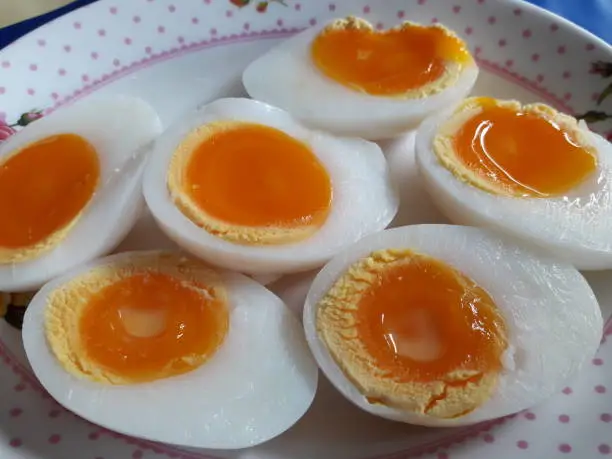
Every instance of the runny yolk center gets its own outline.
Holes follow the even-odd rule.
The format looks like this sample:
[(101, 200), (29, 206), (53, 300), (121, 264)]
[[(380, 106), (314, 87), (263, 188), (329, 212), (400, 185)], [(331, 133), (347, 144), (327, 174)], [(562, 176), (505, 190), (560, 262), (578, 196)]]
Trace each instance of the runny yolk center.
[(328, 215), (332, 197), (331, 180), (326, 170), (309, 148), (304, 144), (279, 130), (259, 124), (241, 123), (226, 129), (217, 129), (194, 150), (185, 171), (184, 182), (188, 194), (198, 207), (213, 217), (228, 223), (242, 226), (291, 228), (322, 224)]
[(469, 53), (461, 40), (446, 33), (442, 28), (411, 25), (406, 24), (402, 27), (382, 32), (362, 27), (328, 27), (315, 37), (310, 50), (315, 66), (328, 77), (346, 86), (372, 95), (387, 96), (401, 95), (434, 82), (442, 77), (450, 61), (462, 63), (469, 59)]
[(453, 145), (458, 158), (466, 167), (478, 176), (494, 185), (498, 185), (516, 195), (527, 197), (542, 197), (559, 195), (570, 190), (582, 182), (596, 169), (597, 160), (594, 154), (577, 144), (570, 134), (552, 120), (546, 119), (532, 112), (523, 112), (500, 106), (485, 101), (480, 112), (467, 121), (455, 135)]
[(422, 382), (443, 381), (457, 384), (457, 379), (453, 377), (465, 371), (470, 372), (469, 382), (484, 374), (498, 371), (502, 367), (500, 358), (506, 347), (506, 334), (505, 323), (491, 297), (470, 279), (446, 264), (432, 258), (416, 255), (410, 259), (390, 266), (379, 275), (377, 283), (368, 290), (358, 305), (357, 316), (357, 328), (359, 337), (379, 368), (394, 380), (400, 382)]
[(79, 328), (86, 355), (98, 364), (119, 376), (134, 382), (143, 382), (184, 373), (195, 369), (211, 357), (224, 340), (228, 329), (229, 317), (226, 305), (211, 296), (206, 287), (180, 280), (169, 275), (158, 273), (139, 273), (122, 279), (102, 289), (89, 300), (80, 321)]
[(40, 140), (25, 147), (0, 164), (0, 247), (12, 249), (31, 246), (44, 240), (73, 221), (92, 198), (99, 180), (100, 172), (99, 158), (93, 146), (86, 139), (74, 134), (59, 134)]

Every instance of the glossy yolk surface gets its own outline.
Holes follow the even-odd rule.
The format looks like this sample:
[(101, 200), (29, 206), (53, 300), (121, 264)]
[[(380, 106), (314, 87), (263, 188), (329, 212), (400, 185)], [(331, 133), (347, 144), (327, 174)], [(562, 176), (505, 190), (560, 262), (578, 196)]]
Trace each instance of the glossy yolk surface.
[(321, 224), (327, 216), (331, 203), (332, 190), (330, 179), (324, 167), (306, 145), (278, 130), (262, 125), (245, 123), (232, 128), (214, 133), (202, 143), (193, 153), (186, 168), (184, 180), (190, 197), (200, 208), (210, 215), (230, 224), (255, 227), (295, 227)]
[(157, 273), (139, 273), (122, 279), (100, 290), (89, 301), (80, 320), (79, 329), (86, 354), (100, 365), (118, 375), (135, 382), (143, 382), (188, 372), (199, 366), (212, 356), (223, 341), (228, 329), (229, 317), (226, 305), (212, 298), (205, 287), (179, 280), (169, 275)]
[(71, 222), (82, 210), (93, 196), (100, 177), (100, 168), (98, 156), (93, 146), (82, 137), (72, 134), (59, 134), (38, 141), (27, 146), (0, 165), (0, 214), (2, 222), (0, 226), (0, 247), (11, 248), (27, 247), (42, 241)]
[(340, 28), (326, 28), (313, 41), (311, 52), (313, 60), (318, 69), (330, 78), (344, 85), (372, 95), (390, 96), (402, 94), (436, 81), (444, 74), (448, 61), (463, 62), (469, 58), (469, 54), (463, 43), (457, 38), (447, 35), (444, 30), (438, 27), (427, 27), (412, 25), (405, 25), (401, 28), (380, 32), (365, 28), (352, 27)]
[[(506, 347), (506, 336), (505, 323), (491, 297), (467, 277), (446, 264), (431, 258), (418, 255), (403, 263), (390, 266), (380, 273), (378, 280), (363, 296), (357, 311), (357, 328), (360, 339), (381, 370), (398, 382), (416, 381), (421, 382), (444, 381), (451, 385), (458, 385), (476, 381), (485, 373), (498, 371), (501, 367), (500, 357)], [(447, 379), (454, 373), (468, 370), (472, 375), (467, 380)]]
[(469, 169), (482, 178), (522, 196), (542, 197), (558, 195), (570, 190), (581, 182), (596, 169), (597, 161), (595, 155), (577, 144), (567, 132), (553, 121), (544, 118), (535, 113), (516, 111), (508, 107), (501, 107), (484, 99), (482, 103), (482, 111), (467, 121), (454, 137), (454, 149), (460, 161)]

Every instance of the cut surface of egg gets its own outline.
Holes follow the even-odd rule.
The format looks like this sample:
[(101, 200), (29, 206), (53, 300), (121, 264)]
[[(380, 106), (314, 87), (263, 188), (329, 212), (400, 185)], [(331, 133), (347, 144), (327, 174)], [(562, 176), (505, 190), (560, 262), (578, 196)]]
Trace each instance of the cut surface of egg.
[(196, 128), (184, 139), (173, 154), (168, 173), (168, 187), (175, 203), (191, 220), (223, 239), (238, 243), (262, 245), (299, 241), (308, 237), (324, 223), (329, 212), (332, 196), (331, 180), (325, 168), (307, 145), (280, 130), (262, 124), (233, 121), (218, 121)]
[(518, 102), (479, 97), (467, 99), (451, 111), (428, 119), (418, 130), (416, 144), (416, 160), (426, 188), (438, 206), (453, 222), (494, 228), (520, 238), (530, 245), (542, 247), (581, 269), (603, 269), (612, 267), (612, 187), (612, 145), (584, 124), (543, 104), (522, 105)]
[(45, 285), (32, 300), (26, 314), (23, 330), (25, 351), (37, 377), (53, 397), (66, 408), (94, 423), (131, 436), (191, 447), (232, 449), (255, 445), (278, 435), (295, 423), (307, 410), (313, 399), (317, 383), (317, 369), (301, 333), (299, 322), (277, 296), (243, 275), (216, 270), (197, 260), (176, 252), (124, 252), (98, 260)]
[(469, 93), (477, 77), (478, 69), (465, 43), (454, 32), (439, 24), (427, 26), (408, 21), (384, 31), (378, 31), (366, 20), (349, 16), (329, 22), (322, 27), (311, 28), (277, 46), (247, 67), (243, 75), (243, 81), (248, 93), (255, 98), (287, 110), (310, 126), (346, 135), (353, 135), (371, 139), (390, 137), (414, 128), (425, 117), (457, 102)]
[(377, 32), (370, 23), (362, 19), (351, 17), (331, 23), (317, 34), (311, 45), (311, 57), (316, 68), (333, 80), (341, 84), (371, 95), (397, 97), (416, 98), (442, 91), (449, 83), (445, 79), (456, 79), (459, 74), (449, 67), (458, 67), (470, 60), (470, 55), (462, 41), (445, 27), (438, 25), (428, 26), (407, 22), (385, 32)]
[(603, 319), (597, 301), (586, 280), (572, 266), (515, 246), (511, 241), (486, 230), (449, 225), (415, 225), (385, 231), (366, 237), (337, 256), (317, 274), (307, 297), (304, 312), (304, 326), (309, 344), (321, 368), (334, 385), (351, 401), (366, 411), (389, 419), (429, 426), (465, 425), (504, 416), (533, 406), (561, 389), (596, 352), (602, 335)]
[(217, 273), (172, 257), (140, 257), (125, 264), (91, 271), (74, 279), (48, 295), (45, 314), (46, 336), (54, 355), (71, 374), (99, 382), (115, 384), (126, 384), (151, 381), (191, 371), (203, 364), (217, 349), (226, 337), (229, 317), (226, 295)]
[[(111, 96), (81, 101), (50, 114), (28, 125), (0, 147), (0, 214), (3, 223), (0, 229), (0, 291), (22, 291), (36, 289), (53, 277), (81, 263), (110, 251), (130, 230), (139, 214), (143, 201), (140, 191), (144, 151), (154, 137), (161, 132), (161, 124), (155, 111), (142, 100), (125, 96)], [(117, 113), (121, 113), (133, 120), (129, 126), (117, 120)]]
[(60, 134), (41, 139), (11, 153), (5, 157), (0, 167), (0, 214), (6, 217), (0, 228), (0, 260), (3, 264), (22, 261), (38, 256), (41, 251), (52, 248), (55, 243), (54, 238), (61, 239), (91, 199), (98, 184), (100, 172), (99, 158), (93, 146), (83, 137), (73, 134)]
[(336, 137), (326, 133), (307, 129), (284, 111), (250, 99), (220, 99), (179, 120), (161, 136), (145, 172), (144, 195), (152, 214), (169, 237), (186, 250), (219, 266), (252, 274), (265, 275), (307, 270), (321, 265), (345, 245), (387, 226), (397, 211), (398, 201), (382, 150), (375, 144), (361, 139)]

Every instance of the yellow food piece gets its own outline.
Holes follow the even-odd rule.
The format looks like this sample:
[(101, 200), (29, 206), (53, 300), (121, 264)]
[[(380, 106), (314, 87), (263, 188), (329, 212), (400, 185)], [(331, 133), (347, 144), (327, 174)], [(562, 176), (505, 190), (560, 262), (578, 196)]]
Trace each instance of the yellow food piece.
[(331, 181), (324, 167), (306, 145), (278, 130), (260, 124), (229, 121), (206, 124), (192, 130), (175, 149), (167, 174), (167, 186), (173, 202), (187, 218), (210, 233), (231, 242), (247, 245), (266, 245), (290, 243), (306, 239), (319, 229), (329, 214), (332, 197)]
[(404, 99), (417, 99), (434, 95), (454, 85), (465, 67), (474, 63), (465, 43), (452, 31), (440, 24), (426, 26), (408, 21), (385, 31), (378, 31), (366, 20), (350, 16), (344, 19), (339, 19), (326, 26), (314, 39), (311, 46), (311, 57), (314, 64), (323, 74), (341, 84), (357, 91), (372, 95)]
[(35, 258), (57, 246), (67, 235), (79, 219), (95, 193), (100, 179), (100, 165), (96, 150), (87, 140), (75, 134), (57, 134), (40, 139), (19, 148), (0, 159), (0, 253), (0, 264), (17, 263)]
[(193, 371), (212, 357), (225, 338), (229, 325), (229, 312), (226, 293), (219, 275), (201, 262), (170, 253), (131, 257), (118, 263), (97, 267), (71, 280), (49, 294), (45, 314), (45, 333), (52, 352), (66, 371), (76, 376), (105, 384), (130, 384), (151, 381)]
[(455, 418), (471, 412), (488, 400), (496, 387), (501, 367), (501, 357), (507, 346), (505, 321), (491, 297), (469, 278), (450, 266), (431, 257), (408, 250), (379, 250), (352, 264), (346, 273), (340, 277), (318, 304), (316, 323), (318, 335), (345, 375), (370, 402), (438, 418)]
[(490, 193), (502, 196), (539, 198), (563, 195), (581, 184), (597, 170), (597, 150), (591, 145), (575, 118), (561, 113), (544, 104), (531, 104), (523, 106), (517, 101), (505, 101), (479, 97), (465, 100), (439, 129), (433, 141), (433, 151), (439, 162), (459, 180)]

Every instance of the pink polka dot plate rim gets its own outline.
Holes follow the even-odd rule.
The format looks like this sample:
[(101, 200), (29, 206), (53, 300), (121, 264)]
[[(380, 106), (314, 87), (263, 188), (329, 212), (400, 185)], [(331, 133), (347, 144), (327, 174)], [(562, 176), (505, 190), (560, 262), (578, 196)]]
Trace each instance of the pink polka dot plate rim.
[[(468, 41), (483, 71), (475, 92), (532, 101), (545, 101), (571, 113), (590, 113), (593, 128), (606, 135), (611, 135), (612, 99), (599, 100), (609, 82), (612, 51), (608, 45), (559, 18), (524, 3), (510, 0), (388, 0), (381, 2), (359, 0), (260, 2), (237, 0), (136, 0), (129, 2), (102, 0), (31, 33), (0, 52), (0, 141), (36, 118), (91, 93), (127, 93), (146, 98), (159, 112), (166, 124), (185, 109), (223, 95), (240, 94), (239, 76), (244, 66), (272, 45), (302, 29), (334, 17), (353, 14), (367, 18), (381, 29), (407, 19), (429, 23), (442, 22), (455, 30)], [(250, 459), (303, 458), (432, 458), (543, 457), (594, 458), (612, 455), (612, 346), (606, 338), (596, 358), (580, 377), (547, 403), (506, 419), (457, 430), (434, 430), (407, 426), (376, 419), (351, 407), (323, 379), (314, 406), (296, 426), (276, 439), (252, 449), (233, 452), (193, 451), (124, 437), (92, 425), (61, 409), (37, 384), (25, 360), (18, 332), (7, 320), (0, 320), (0, 457), (38, 459), (73, 457), (76, 450), (88, 458), (160, 458), (171, 457), (208, 459), (226, 457)], [(608, 287), (610, 272), (588, 274), (608, 318), (612, 309), (612, 287)], [(157, 237), (140, 238), (142, 232), (153, 233), (147, 216), (128, 238), (124, 248), (148, 248), (141, 245), (158, 245)]]

